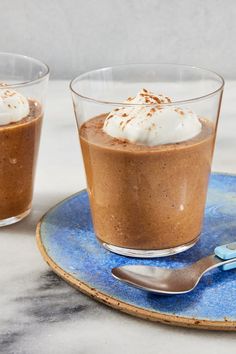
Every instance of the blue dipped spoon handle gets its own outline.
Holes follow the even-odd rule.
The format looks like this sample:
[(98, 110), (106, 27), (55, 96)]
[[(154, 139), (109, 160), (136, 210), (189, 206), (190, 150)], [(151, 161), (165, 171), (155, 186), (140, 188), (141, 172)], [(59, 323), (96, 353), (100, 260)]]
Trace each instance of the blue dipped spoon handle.
[[(223, 260), (229, 260), (235, 258), (236, 258), (236, 242), (235, 242), (228, 244), (219, 246), (215, 248), (214, 252), (217, 257)], [(236, 268), (236, 262), (231, 262), (233, 263), (226, 264), (222, 266), (223, 271), (224, 270), (228, 270)]]

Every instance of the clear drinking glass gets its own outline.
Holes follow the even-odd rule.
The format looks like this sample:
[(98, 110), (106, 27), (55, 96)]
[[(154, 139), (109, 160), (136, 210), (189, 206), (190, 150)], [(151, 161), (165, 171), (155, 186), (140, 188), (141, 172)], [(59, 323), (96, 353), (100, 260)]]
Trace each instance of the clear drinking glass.
[(21, 55), (10, 53), (0, 53), (0, 143), (1, 147), (0, 164), (0, 226), (8, 225), (16, 222), (20, 220), (30, 213), (31, 208), (35, 173), (44, 108), (44, 101), (49, 75), (49, 69), (47, 65), (36, 59)]
[[(106, 249), (125, 256), (146, 257), (165, 256), (181, 252), (193, 246), (199, 238), (201, 231), (209, 177), (224, 84), (223, 78), (216, 73), (200, 68), (183, 65), (161, 64), (136, 64), (104, 68), (80, 75), (71, 82), (71, 89), (87, 180), (87, 186), (94, 228), (97, 238)], [(132, 104), (124, 101), (130, 96), (135, 96), (143, 87), (158, 94), (162, 93), (173, 98), (171, 103), (153, 104), (149, 108), (166, 108), (190, 110), (196, 113), (201, 126), (201, 132), (195, 137), (179, 143), (171, 143), (152, 146), (139, 145), (110, 137), (102, 131), (104, 120), (111, 111), (120, 107), (145, 107), (149, 104)]]

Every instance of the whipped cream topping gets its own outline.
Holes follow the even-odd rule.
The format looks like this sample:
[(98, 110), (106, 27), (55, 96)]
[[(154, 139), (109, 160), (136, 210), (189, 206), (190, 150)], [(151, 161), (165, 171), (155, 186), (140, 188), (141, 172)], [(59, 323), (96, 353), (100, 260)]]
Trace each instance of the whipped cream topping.
[[(164, 105), (172, 102), (170, 98), (161, 94), (156, 96), (153, 92), (142, 89), (134, 98), (130, 97), (123, 103), (130, 103), (135, 105), (127, 106), (114, 109), (107, 117), (104, 122), (103, 131), (112, 137), (123, 140), (127, 140), (133, 143), (151, 146), (181, 142), (192, 138), (201, 132), (202, 125), (196, 113), (188, 109), (184, 109), (179, 107)], [(151, 107), (148, 106), (150, 103)]]
[(27, 99), (22, 95), (20, 93), (13, 90), (7, 88), (7, 85), (3, 84), (0, 84), (0, 125), (4, 125), (19, 121), (25, 117), (29, 114), (29, 103)]

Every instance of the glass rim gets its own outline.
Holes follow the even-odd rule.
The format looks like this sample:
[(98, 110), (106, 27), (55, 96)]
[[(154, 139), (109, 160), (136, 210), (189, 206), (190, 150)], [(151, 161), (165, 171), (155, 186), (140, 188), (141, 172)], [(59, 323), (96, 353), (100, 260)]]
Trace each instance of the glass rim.
[[(69, 86), (70, 90), (75, 94), (84, 100), (89, 101), (94, 103), (111, 105), (118, 106), (122, 105), (123, 106), (149, 106), (147, 107), (154, 106), (174, 106), (177, 104), (183, 104), (190, 103), (205, 99), (213, 96), (224, 89), (225, 81), (221, 75), (214, 71), (205, 68), (192, 65), (172, 63), (132, 63), (130, 64), (123, 64), (111, 66), (108, 66), (89, 71), (83, 73), (75, 77), (70, 81)], [(77, 80), (81, 79), (86, 75), (95, 73), (100, 71), (104, 71), (109, 69), (127, 67), (138, 66), (142, 66), (140, 65), (145, 65), (149, 66), (153, 65), (168, 66), (173, 66), (186, 68), (196, 70), (204, 71), (210, 74), (214, 75), (220, 80), (219, 87), (215, 90), (210, 92), (204, 95), (182, 100), (176, 100), (169, 103), (163, 103), (159, 104), (155, 103), (149, 104), (151, 103), (138, 103), (118, 102), (102, 100), (87, 96), (82, 94), (73, 87), (76, 81)]]
[(7, 84), (6, 88), (12, 88), (25, 86), (29, 85), (42, 81), (49, 76), (50, 70), (49, 66), (44, 62), (40, 60), (33, 57), (21, 54), (10, 52), (0, 52), (0, 56), (3, 55), (8, 55), (14, 57), (23, 58), (32, 62), (34, 62), (41, 65), (45, 69), (45, 73), (40, 77), (36, 79), (19, 82), (20, 83)]

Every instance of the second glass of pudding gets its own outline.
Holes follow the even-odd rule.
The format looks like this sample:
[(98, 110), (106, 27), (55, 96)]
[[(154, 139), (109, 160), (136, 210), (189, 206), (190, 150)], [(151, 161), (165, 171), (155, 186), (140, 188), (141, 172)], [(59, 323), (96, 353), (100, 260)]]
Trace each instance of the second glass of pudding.
[(28, 215), (31, 211), (36, 167), (44, 109), (44, 100), (47, 86), (49, 71), (47, 65), (36, 59), (21, 55), (12, 53), (0, 53), (0, 144), (1, 148), (0, 161), (0, 226), (5, 226), (19, 221)]
[(223, 78), (214, 72), (192, 66), (165, 64), (136, 64), (104, 68), (80, 75), (71, 82), (71, 89), (87, 180), (87, 186), (94, 228), (97, 237), (105, 248), (121, 255), (137, 257), (156, 257), (165, 256), (181, 252), (193, 246), (199, 238), (202, 226), (208, 185), (224, 83)]

